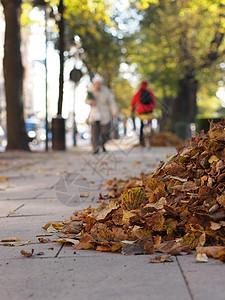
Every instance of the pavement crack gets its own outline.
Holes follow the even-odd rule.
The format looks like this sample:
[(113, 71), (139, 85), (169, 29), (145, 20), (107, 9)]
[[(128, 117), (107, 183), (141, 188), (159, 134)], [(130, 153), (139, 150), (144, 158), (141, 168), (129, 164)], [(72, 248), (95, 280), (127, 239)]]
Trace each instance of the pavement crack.
[(187, 279), (184, 273), (183, 269), (177, 256), (176, 255), (176, 260), (178, 264), (178, 266), (185, 282), (187, 289), (191, 298), (191, 300), (195, 300), (195, 299), (191, 290)]
[(62, 244), (55, 256), (55, 258), (57, 258), (63, 248), (65, 244), (66, 243), (62, 243)]

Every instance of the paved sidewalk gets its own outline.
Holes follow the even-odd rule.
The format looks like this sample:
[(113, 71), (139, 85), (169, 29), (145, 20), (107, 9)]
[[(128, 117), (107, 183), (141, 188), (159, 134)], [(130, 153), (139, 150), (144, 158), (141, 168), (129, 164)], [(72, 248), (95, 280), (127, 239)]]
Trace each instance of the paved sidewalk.
[[(16, 237), (24, 241), (31, 240), (30, 245), (7, 247), (0, 243), (0, 299), (38, 299), (82, 299), (130, 299), (174, 300), (181, 299), (210, 300), (214, 299), (221, 300), (225, 299), (225, 265), (215, 260), (209, 260), (209, 264), (195, 264), (195, 255), (179, 256), (173, 263), (161, 264), (149, 264), (150, 256), (126, 256), (119, 254), (105, 253), (93, 251), (75, 251), (71, 248), (57, 243), (40, 243), (37, 236), (46, 233), (42, 228), (48, 222), (61, 221), (65, 218), (69, 218), (77, 208), (86, 207), (90, 204), (97, 205), (96, 200), (105, 185), (107, 180), (114, 177), (121, 178), (132, 175), (154, 171), (159, 162), (175, 151), (171, 148), (155, 148), (149, 149), (129, 148), (125, 141), (118, 141), (108, 146), (110, 150), (107, 154), (91, 155), (89, 147), (83, 147), (60, 153), (25, 153), (14, 152), (0, 154), (0, 223), (1, 229), (0, 240), (11, 237)], [(34, 255), (27, 259), (20, 254), (21, 248), (28, 252), (34, 248), (34, 253), (45, 252), (42, 256)], [(48, 237), (54, 239), (56, 235)]]

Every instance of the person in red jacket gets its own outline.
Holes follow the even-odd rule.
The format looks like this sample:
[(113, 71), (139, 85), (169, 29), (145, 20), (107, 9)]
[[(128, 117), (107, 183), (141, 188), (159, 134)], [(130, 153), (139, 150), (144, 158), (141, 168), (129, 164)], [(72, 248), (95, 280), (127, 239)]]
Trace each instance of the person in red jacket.
[[(135, 112), (139, 115), (151, 113), (155, 107), (156, 100), (155, 97), (154, 92), (150, 89), (148, 87), (148, 82), (146, 81), (142, 81), (141, 84), (140, 88), (134, 96), (132, 100), (131, 107), (132, 105), (132, 112), (135, 113)], [(144, 124), (142, 120), (141, 119), (140, 136), (140, 145), (144, 146), (143, 132)]]

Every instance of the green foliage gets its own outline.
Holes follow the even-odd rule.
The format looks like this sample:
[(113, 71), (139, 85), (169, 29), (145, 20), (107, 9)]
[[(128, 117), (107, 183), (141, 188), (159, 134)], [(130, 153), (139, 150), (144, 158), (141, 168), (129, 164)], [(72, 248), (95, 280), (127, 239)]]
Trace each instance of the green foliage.
[(111, 29), (116, 26), (111, 17), (113, 12), (112, 6), (101, 0), (91, 1), (84, 0), (77, 2), (78, 1), (65, 0), (66, 8), (65, 16), (67, 21), (67, 34), (68, 40), (72, 41), (74, 35), (78, 35), (81, 39), (82, 45), (85, 51), (85, 56), (84, 61), (88, 69), (89, 73), (94, 72), (99, 72), (105, 79), (106, 84), (110, 86), (114, 79), (118, 76), (121, 53), (118, 37), (116, 35), (112, 36)]
[(170, 0), (152, 1), (143, 0), (144, 6), (149, 8), (139, 11), (143, 18), (139, 32), (135, 34), (127, 41), (127, 47), (130, 60), (137, 63), (139, 72), (145, 77), (150, 79), (153, 83), (158, 93), (163, 97), (175, 97), (178, 92), (179, 82), (185, 78), (192, 78), (198, 81), (199, 85), (199, 92), (201, 92), (201, 87), (205, 87), (209, 93), (215, 93), (218, 81), (221, 76), (221, 69), (214, 67), (223, 59), (225, 52), (225, 44), (224, 40), (225, 24), (225, 1), (213, 0), (197, 0), (175, 1)]

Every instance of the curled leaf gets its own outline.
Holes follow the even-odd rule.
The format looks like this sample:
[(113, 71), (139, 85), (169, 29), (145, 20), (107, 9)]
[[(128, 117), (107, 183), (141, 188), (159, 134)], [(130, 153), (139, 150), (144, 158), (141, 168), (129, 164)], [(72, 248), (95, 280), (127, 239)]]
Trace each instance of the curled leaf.
[(21, 246), (25, 245), (30, 244), (30, 240), (29, 240), (25, 242), (21, 241), (15, 242), (10, 242), (4, 243), (4, 246)]
[(1, 242), (13, 242), (20, 241), (20, 239), (16, 237), (12, 237), (10, 238), (6, 238), (1, 240)]
[(74, 239), (68, 238), (60, 238), (56, 240), (56, 242), (63, 243), (70, 243), (75, 245), (79, 244), (79, 241)]
[(28, 253), (29, 252), (26, 252), (23, 248), (21, 251), (21, 254), (27, 258), (31, 257), (33, 255), (34, 251), (34, 249), (30, 250), (32, 251)]

